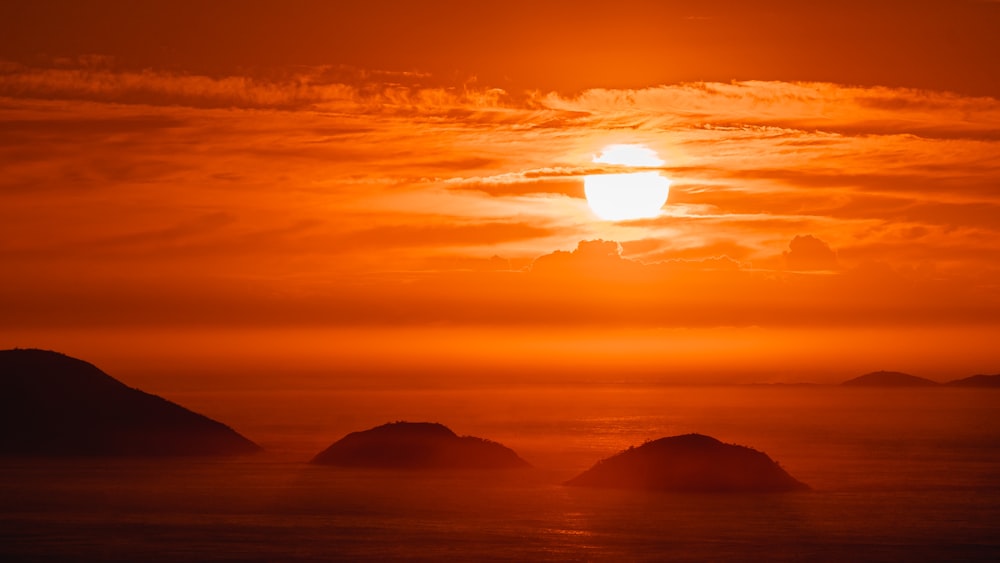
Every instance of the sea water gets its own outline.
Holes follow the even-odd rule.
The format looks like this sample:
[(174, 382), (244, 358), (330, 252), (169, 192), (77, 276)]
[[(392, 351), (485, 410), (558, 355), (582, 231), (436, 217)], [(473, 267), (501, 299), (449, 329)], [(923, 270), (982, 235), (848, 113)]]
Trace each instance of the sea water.
[[(1000, 391), (985, 389), (880, 389), (819, 386), (642, 387), (583, 386), (400, 390), (328, 389), (262, 390), (231, 393), (184, 391), (167, 398), (224, 421), (267, 448), (251, 457), (217, 460), (0, 459), (0, 556), (9, 561), (176, 561), (461, 560), (656, 561), (660, 560), (925, 561), (1000, 560)], [(560, 484), (600, 459), (642, 441), (694, 431), (763, 450), (814, 491), (788, 494), (679, 494), (566, 487)], [(309, 465), (307, 460), (344, 434), (395, 420), (442, 422), (460, 434), (483, 436), (512, 447), (535, 467), (529, 470), (445, 472), (366, 471)]]

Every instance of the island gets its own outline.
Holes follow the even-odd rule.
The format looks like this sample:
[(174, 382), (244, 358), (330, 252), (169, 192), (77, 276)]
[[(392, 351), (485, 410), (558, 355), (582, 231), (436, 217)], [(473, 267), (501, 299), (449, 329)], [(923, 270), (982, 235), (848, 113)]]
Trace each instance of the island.
[(748, 447), (724, 443), (712, 437), (699, 434), (687, 434), (654, 440), (637, 447), (633, 447), (600, 461), (591, 468), (565, 483), (569, 486), (634, 489), (660, 491), (705, 493), (756, 492), (784, 492), (809, 490), (808, 486), (792, 477), (766, 454)]
[(859, 376), (842, 383), (845, 386), (892, 387), (928, 387), (941, 385), (939, 383), (932, 380), (900, 372), (890, 371), (876, 371)]
[(165, 399), (130, 387), (108, 375), (92, 364), (57, 352), (35, 349), (0, 350), (0, 456), (136, 456), (143, 457), (236, 455), (257, 452), (260, 447), (223, 424)]
[(438, 423), (397, 421), (363, 431), (350, 433), (314, 457), (311, 463), (347, 467), (395, 469), (513, 469), (531, 466), (508, 447), (493, 441), (471, 436), (459, 436), (447, 427)]
[(1000, 388), (1000, 374), (989, 375), (981, 374), (971, 376), (947, 382), (945, 385), (959, 387)]

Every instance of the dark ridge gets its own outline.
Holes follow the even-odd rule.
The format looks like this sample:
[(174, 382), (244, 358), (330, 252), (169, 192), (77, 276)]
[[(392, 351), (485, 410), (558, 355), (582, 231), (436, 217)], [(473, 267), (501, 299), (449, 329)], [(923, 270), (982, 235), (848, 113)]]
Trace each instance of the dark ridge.
[(775, 387), (773, 388), (782, 387), (819, 387), (825, 384), (809, 382), (775, 382), (771, 383), (759, 382), (743, 384), (750, 387)]
[(230, 455), (253, 453), (261, 448), (225, 425), (160, 397), (129, 387), (87, 362), (55, 352), (35, 349), (0, 350), (0, 455), (49, 456), (129, 456), (152, 457)]
[(862, 375), (844, 382), (841, 384), (848, 386), (896, 387), (915, 387), (924, 386), (924, 387), (941, 385), (938, 382), (904, 373), (889, 371), (877, 371)]
[(512, 450), (496, 442), (471, 436), (458, 436), (448, 428), (438, 423), (400, 421), (349, 434), (315, 456), (310, 463), (351, 467), (410, 469), (504, 469), (530, 466)]
[(795, 479), (764, 453), (747, 447), (723, 443), (714, 438), (697, 433), (663, 438), (634, 447), (600, 461), (591, 468), (564, 484), (572, 486), (599, 487), (684, 492), (778, 492), (808, 490), (808, 486)]
[(990, 375), (978, 374), (972, 376), (947, 382), (945, 385), (951, 386), (968, 387), (1000, 387), (1000, 374)]

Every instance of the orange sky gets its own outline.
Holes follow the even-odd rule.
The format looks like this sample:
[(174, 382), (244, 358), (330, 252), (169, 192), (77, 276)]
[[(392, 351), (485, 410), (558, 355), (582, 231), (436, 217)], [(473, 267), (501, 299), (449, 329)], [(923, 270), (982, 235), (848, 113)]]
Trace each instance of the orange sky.
[[(403, 2), (5, 2), (0, 16), (0, 345), (55, 348), (98, 362), (136, 366), (142, 357), (166, 357), (164, 342), (187, 351), (187, 367), (208, 361), (201, 349), (215, 350), (218, 362), (251, 352), (277, 364), (294, 355), (302, 366), (367, 365), (398, 371), (489, 364), (492, 371), (527, 369), (617, 371), (716, 380), (726, 371), (754, 380), (842, 378), (841, 370), (904, 369), (942, 379), (999, 370), (994, 341), (1000, 340), (1000, 77), (1000, 2), (628, 2), (407, 3)], [(595, 218), (583, 197), (582, 177), (603, 171), (592, 158), (611, 143), (644, 144), (659, 153), (672, 190), (659, 218), (609, 223)]]

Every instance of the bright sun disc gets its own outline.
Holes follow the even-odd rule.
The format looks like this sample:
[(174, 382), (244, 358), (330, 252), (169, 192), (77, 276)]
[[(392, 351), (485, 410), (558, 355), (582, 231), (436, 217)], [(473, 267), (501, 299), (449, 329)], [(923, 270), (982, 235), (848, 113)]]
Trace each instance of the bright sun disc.
[[(584, 177), (584, 190), (588, 204), (594, 213), (602, 220), (617, 221), (657, 217), (669, 194), (670, 180), (662, 176), (659, 171), (643, 171), (622, 173), (589, 175)], [(665, 163), (654, 151), (643, 145), (622, 145), (608, 145), (592, 160), (596, 163), (641, 168), (659, 167)]]

